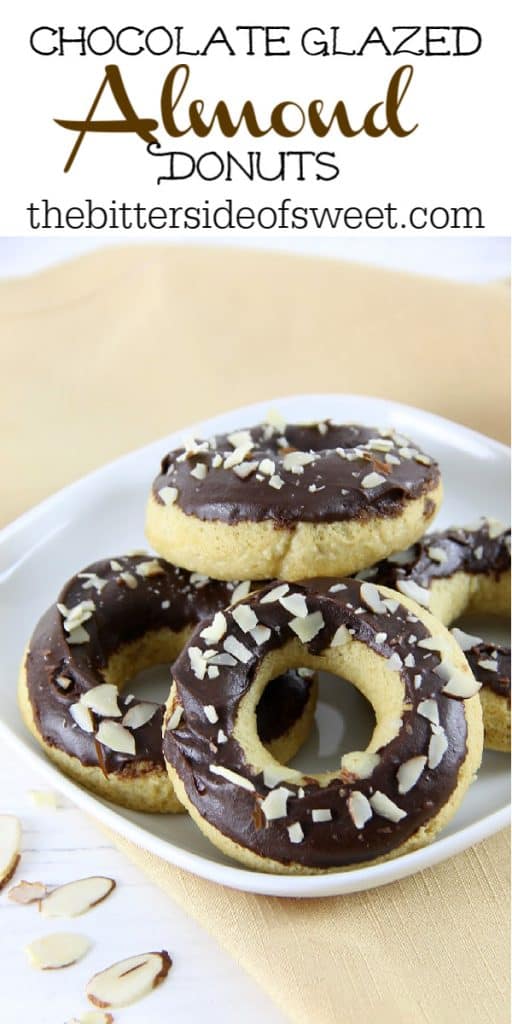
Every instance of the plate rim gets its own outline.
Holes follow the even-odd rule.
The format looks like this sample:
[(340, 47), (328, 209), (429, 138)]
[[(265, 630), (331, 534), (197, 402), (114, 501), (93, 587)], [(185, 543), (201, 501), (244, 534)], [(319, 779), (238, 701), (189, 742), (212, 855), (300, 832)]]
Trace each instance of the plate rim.
[[(234, 889), (261, 895), (297, 898), (318, 898), (370, 889), (398, 880), (448, 859), (509, 825), (511, 817), (510, 804), (482, 817), (451, 835), (438, 838), (423, 848), (374, 865), (315, 875), (284, 875), (248, 870), (236, 864), (226, 865), (175, 845), (170, 839), (159, 837), (124, 816), (115, 804), (111, 806), (61, 773), (39, 750), (31, 747), (26, 739), (17, 735), (8, 724), (0, 719), (0, 736), (38, 770), (51, 778), (55, 786), (83, 810), (115, 833), (171, 864), (207, 880)], [(199, 433), (217, 429), (218, 420), (240, 416), (259, 416), (270, 406), (284, 406), (291, 402), (337, 404), (343, 401), (367, 403), (384, 411), (388, 419), (396, 413), (419, 414), (423, 422), (444, 432), (483, 446), (499, 455), (510, 458), (510, 451), (504, 443), (440, 415), (391, 399), (362, 394), (330, 392), (281, 396), (223, 411), (189, 426), (181, 427), (164, 436), (123, 454), (69, 483), (27, 510), (0, 530), (0, 551), (18, 534), (80, 490), (87, 489), (114, 468), (122, 470), (123, 463), (146, 456), (153, 450), (176, 443), (176, 438), (187, 432)]]
[[(14, 734), (6, 723), (0, 721), (0, 737), (45, 775), (54, 781), (57, 788), (86, 813), (110, 830), (133, 843), (137, 848), (145, 850), (172, 865), (207, 880), (237, 890), (262, 895), (292, 898), (318, 898), (372, 889), (409, 876), (425, 868), (431, 867), (461, 852), (510, 825), (511, 809), (509, 805), (489, 814), (451, 835), (435, 839), (428, 845), (410, 853), (367, 867), (315, 875), (283, 875), (248, 870), (237, 865), (222, 864), (176, 846), (171, 841), (154, 835), (142, 826), (122, 816), (114, 805), (110, 805), (63, 774), (37, 750), (27, 745), (24, 740)], [(165, 852), (174, 852), (172, 860)], [(117, 827), (120, 819), (123, 828)]]

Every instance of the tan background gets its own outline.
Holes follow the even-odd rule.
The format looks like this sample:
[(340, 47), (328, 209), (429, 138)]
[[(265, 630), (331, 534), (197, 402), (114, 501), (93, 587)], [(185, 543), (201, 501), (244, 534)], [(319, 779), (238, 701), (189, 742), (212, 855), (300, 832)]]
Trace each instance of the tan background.
[[(120, 453), (231, 406), (299, 391), (353, 391), (392, 398), (430, 409), (505, 441), (508, 436), (508, 296), (505, 285), (459, 285), (327, 261), (234, 251), (150, 247), (105, 251), (30, 278), (0, 284), (0, 431), (1, 518), (5, 522), (52, 491)], [(502, 833), (440, 866), (373, 892), (316, 901), (290, 901), (233, 893), (172, 868), (116, 837), (116, 842), (243, 964), (297, 1024), (486, 1024), (508, 1022), (508, 837)]]
[(1, 449), (2, 520), (6, 522), (38, 499), (111, 458), (187, 424), (239, 404), (296, 392), (357, 392), (397, 399), (445, 415), (501, 440), (508, 438), (508, 294), (504, 285), (460, 285), (326, 260), (251, 252), (153, 246), (106, 250), (28, 278), (0, 283), (0, 436), (9, 440)]

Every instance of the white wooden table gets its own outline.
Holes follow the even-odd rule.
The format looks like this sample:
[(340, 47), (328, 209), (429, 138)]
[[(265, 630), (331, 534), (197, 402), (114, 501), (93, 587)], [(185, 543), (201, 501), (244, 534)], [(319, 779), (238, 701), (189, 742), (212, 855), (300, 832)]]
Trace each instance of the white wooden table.
[[(166, 981), (154, 993), (132, 1006), (114, 1011), (115, 1024), (147, 1024), (151, 1021), (223, 1024), (285, 1024), (285, 1019), (255, 982), (196, 924), (105, 839), (100, 829), (67, 800), (57, 794), (57, 810), (37, 807), (30, 796), (30, 789), (49, 791), (44, 778), (35, 776), (20, 756), (9, 751), (0, 770), (0, 813), (16, 813), (23, 826), (23, 855), (15, 877), (0, 894), (0, 1024), (64, 1024), (90, 1007), (84, 997), (84, 987), (91, 974), (126, 956), (151, 950), (168, 949), (174, 965)], [(106, 875), (116, 880), (117, 889), (104, 903), (80, 918), (48, 920), (41, 918), (35, 905), (22, 907), (8, 900), (7, 892), (16, 881), (23, 879), (55, 884), (94, 874)], [(23, 948), (36, 937), (55, 931), (68, 931), (86, 935), (93, 941), (93, 948), (79, 964), (59, 971), (39, 972), (30, 965)]]

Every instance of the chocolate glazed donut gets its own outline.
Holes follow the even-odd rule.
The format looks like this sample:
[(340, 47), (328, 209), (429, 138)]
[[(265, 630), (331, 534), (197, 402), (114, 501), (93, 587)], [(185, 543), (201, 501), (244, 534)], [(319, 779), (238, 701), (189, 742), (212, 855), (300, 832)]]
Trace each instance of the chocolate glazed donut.
[(355, 425), (337, 425), (327, 421), (310, 425), (264, 424), (200, 442), (192, 440), (165, 456), (152, 488), (147, 510), (146, 532), (151, 545), (164, 557), (187, 568), (209, 573), (217, 578), (294, 578), (351, 573), (418, 539), (436, 513), (442, 493), (438, 464), (404, 437), (393, 432)]
[[(454, 527), (427, 535), (409, 549), (392, 556), (358, 576), (387, 585), (415, 599), (448, 625), (467, 612), (485, 613), (508, 618), (510, 611), (510, 530), (495, 520), (484, 517), (477, 523), (466, 527)], [(483, 685), (480, 694), (484, 716), (485, 746), (491, 749), (510, 751), (510, 647), (489, 643), (455, 628), (453, 634), (461, 646), (476, 678)]]
[[(19, 694), (24, 720), (51, 759), (85, 786), (124, 806), (147, 811), (182, 811), (165, 769), (162, 753), (163, 705), (119, 693), (126, 682), (144, 668), (174, 660), (194, 627), (206, 617), (250, 592), (250, 581), (225, 583), (187, 572), (143, 553), (96, 562), (72, 578), (64, 587), (57, 603), (49, 608), (36, 627), (21, 668)], [(308, 670), (287, 673), (285, 680), (272, 682), (263, 695), (258, 710), (258, 727), (262, 741), (285, 761), (293, 757), (310, 730), (316, 699), (316, 683)]]
[[(277, 872), (311, 873), (351, 868), (396, 856), (428, 843), (454, 813), (480, 764), (482, 749), (482, 719), (477, 685), (461, 650), (446, 628), (408, 597), (399, 598), (394, 591), (356, 580), (321, 579), (269, 586), (248, 597), (213, 623), (206, 646), (198, 629), (172, 668), (174, 681), (164, 720), (164, 754), (175, 789), (200, 828), (220, 849), (253, 868)], [(377, 722), (367, 750), (344, 755), (339, 770), (312, 777), (278, 764), (259, 742), (255, 725), (255, 709), (264, 685), (283, 670), (304, 664), (313, 669), (325, 669), (353, 682), (373, 705)], [(208, 679), (207, 666), (223, 661), (218, 677)]]

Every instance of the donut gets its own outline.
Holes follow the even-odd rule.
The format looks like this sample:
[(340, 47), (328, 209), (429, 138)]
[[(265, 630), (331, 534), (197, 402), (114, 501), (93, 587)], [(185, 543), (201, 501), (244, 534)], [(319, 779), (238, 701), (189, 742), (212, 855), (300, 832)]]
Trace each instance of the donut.
[(334, 574), (349, 575), (419, 538), (435, 514), (443, 497), (438, 464), (400, 434), (357, 425), (337, 425), (329, 421), (306, 425), (269, 423), (200, 441), (190, 440), (163, 458), (160, 471), (153, 483), (147, 507), (146, 534), (151, 545), (163, 557), (190, 570), (202, 572), (220, 579), (240, 578), (263, 579), (278, 577), (288, 580)]
[[(391, 556), (359, 575), (376, 583), (389, 586), (413, 598), (428, 609), (447, 626), (466, 613), (485, 613), (508, 618), (510, 611), (510, 530), (494, 519), (483, 517), (478, 522), (466, 527), (454, 527), (427, 535), (407, 550)], [(485, 746), (490, 749), (510, 751), (510, 649), (501, 645), (491, 644), (456, 628), (452, 631), (465, 653), (471, 668), (482, 687), (480, 694), (484, 717)]]
[[(20, 671), (19, 700), (24, 721), (50, 758), (67, 774), (100, 795), (131, 809), (157, 812), (182, 811), (165, 768), (162, 753), (163, 705), (119, 693), (129, 679), (145, 668), (174, 660), (196, 624), (250, 591), (251, 583), (220, 582), (179, 569), (160, 559), (141, 553), (98, 561), (73, 577), (63, 588), (56, 603), (41, 618), (31, 638)], [(316, 682), (307, 668), (299, 672), (288, 672), (285, 680), (274, 680), (262, 696), (257, 715), (260, 738), (283, 761), (293, 757), (310, 731), (316, 703)]]
[[(454, 629), (452, 632), (465, 652), (468, 662), (475, 677), (482, 686), (479, 694), (482, 706), (484, 727), (484, 744), (486, 748), (509, 753), (511, 746), (511, 652), (509, 647), (485, 642), (477, 638), (463, 634), (461, 630)], [(468, 642), (472, 645), (467, 647)]]
[[(425, 845), (450, 820), (481, 763), (483, 732), (478, 687), (459, 645), (443, 625), (411, 599), (366, 581), (333, 578), (269, 585), (223, 614), (206, 645), (197, 629), (173, 666), (173, 683), (164, 718), (163, 752), (174, 788), (200, 829), (220, 850), (252, 868), (279, 873), (313, 873), (354, 868), (391, 858)], [(267, 681), (298, 665), (328, 671), (353, 683), (371, 701), (377, 721), (367, 749), (343, 755), (340, 769), (312, 777), (278, 763), (263, 746), (257, 736), (255, 710)], [(213, 659), (212, 650), (230, 654), (217, 678), (209, 680), (202, 671)], [(215, 723), (207, 709), (215, 708)]]

